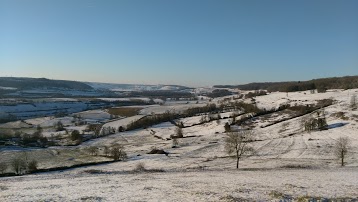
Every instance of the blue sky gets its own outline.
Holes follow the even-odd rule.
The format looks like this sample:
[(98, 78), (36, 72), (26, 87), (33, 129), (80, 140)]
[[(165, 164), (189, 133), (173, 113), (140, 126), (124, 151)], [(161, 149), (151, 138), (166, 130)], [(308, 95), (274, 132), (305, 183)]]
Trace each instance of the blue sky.
[(192, 86), (198, 86), (218, 84), (238, 84), (263, 81), (307, 80), (322, 77), (358, 75), (358, 1), (354, 0), (289, 0), (125, 0), (63, 0), (59, 1), (45, 0), (0, 0), (0, 76), (47, 77), (45, 78), (120, 83), (168, 84), (178, 84)]

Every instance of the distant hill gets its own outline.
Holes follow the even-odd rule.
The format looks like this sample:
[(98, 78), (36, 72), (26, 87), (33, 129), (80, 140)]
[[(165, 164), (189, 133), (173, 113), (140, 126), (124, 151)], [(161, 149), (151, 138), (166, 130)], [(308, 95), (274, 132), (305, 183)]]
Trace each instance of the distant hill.
[(358, 88), (358, 76), (347, 76), (343, 77), (339, 77), (325, 78), (315, 79), (307, 81), (302, 81), (280, 82), (266, 82), (252, 83), (241, 85), (217, 85), (213, 87), (220, 88), (237, 88), (243, 90), (267, 90), (271, 92), (276, 91), (286, 92), (290, 92), (308, 90), (316, 89), (320, 90), (331, 89), (345, 89)]
[(92, 90), (94, 89), (90, 86), (82, 82), (73, 81), (61, 80), (54, 80), (43, 78), (32, 78), (10, 77), (0, 77), (0, 87), (7, 88), (15, 88), (18, 90), (42, 89), (46, 88), (49, 89), (60, 89), (81, 90)]
[(103, 90), (118, 91), (179, 91), (189, 89), (191, 89), (187, 87), (178, 85), (155, 85), (135, 84), (120, 84), (106, 83), (90, 82), (86, 82), (88, 85), (95, 89)]
[(12, 77), (0, 77), (0, 98), (44, 98), (53, 97), (97, 97), (101, 96), (110, 97), (139, 97), (143, 96), (152, 97), (191, 97), (191, 88), (177, 85), (155, 85), (133, 84), (119, 84), (107, 83), (85, 82), (62, 80), (54, 80), (43, 78), (34, 78)]

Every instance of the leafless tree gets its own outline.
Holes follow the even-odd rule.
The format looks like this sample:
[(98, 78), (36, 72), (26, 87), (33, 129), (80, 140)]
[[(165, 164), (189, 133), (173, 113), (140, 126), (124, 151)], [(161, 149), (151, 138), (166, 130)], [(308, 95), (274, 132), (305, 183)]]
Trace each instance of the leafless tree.
[(24, 159), (20, 157), (16, 157), (12, 160), (11, 165), (15, 173), (16, 174), (20, 174), (24, 171), (22, 170), (26, 170), (26, 163)]
[(110, 148), (109, 150), (108, 146), (104, 146), (104, 155), (107, 156), (110, 154)]
[(35, 160), (31, 160), (28, 164), (27, 166), (28, 172), (32, 173), (33, 172), (37, 171), (38, 167), (38, 162)]
[(8, 166), (7, 165), (5, 162), (0, 162), (0, 171), (2, 175), (6, 170)]
[(315, 113), (317, 113), (316, 117), (311, 116), (305, 117), (301, 119), (301, 124), (304, 129), (305, 132), (306, 130), (309, 134), (312, 131), (320, 130), (324, 130), (327, 129), (328, 125), (326, 119), (324, 110), (320, 110)]
[(207, 116), (206, 115), (202, 115), (200, 121), (200, 123), (204, 123), (207, 122)]
[(115, 161), (121, 160), (125, 160), (127, 159), (127, 155), (125, 151), (124, 152), (124, 147), (121, 145), (116, 145), (112, 147), (110, 152), (112, 157)]
[(64, 126), (62, 122), (60, 121), (58, 121), (58, 122), (54, 124), (54, 126), (57, 132), (58, 131), (63, 131), (64, 130)]
[(97, 147), (93, 146), (89, 146), (91, 147), (88, 147), (88, 152), (91, 154), (89, 155), (96, 156), (97, 154)]
[(245, 156), (254, 154), (254, 150), (250, 145), (253, 136), (253, 132), (250, 130), (246, 131), (236, 132), (230, 132), (228, 133), (226, 138), (225, 139), (225, 148), (226, 152), (230, 155), (234, 154), (234, 156), (232, 156), (236, 158), (236, 167), (238, 170), (239, 166), (239, 162), (241, 158)]
[(182, 128), (178, 127), (175, 129), (175, 134), (177, 138), (182, 138), (183, 136), (183, 132)]
[(226, 132), (230, 132), (231, 131), (231, 127), (229, 123), (225, 123), (224, 127), (225, 131)]
[(341, 164), (342, 167), (343, 165), (344, 167), (345, 163), (344, 161), (349, 151), (349, 138), (345, 137), (342, 137), (338, 138), (335, 144), (334, 149), (334, 153), (336, 157), (340, 160)]
[(173, 147), (177, 147), (179, 144), (178, 138), (176, 137), (175, 136), (172, 140), (172, 143)]
[(353, 110), (357, 108), (357, 104), (356, 97), (358, 96), (354, 95), (351, 97), (350, 105)]

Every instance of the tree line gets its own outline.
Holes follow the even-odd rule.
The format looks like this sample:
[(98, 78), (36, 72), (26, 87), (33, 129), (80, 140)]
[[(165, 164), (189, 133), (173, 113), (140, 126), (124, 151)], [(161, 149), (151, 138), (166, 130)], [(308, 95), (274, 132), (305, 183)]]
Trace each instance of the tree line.
[(280, 91), (281, 92), (290, 92), (310, 90), (316, 89), (320, 92), (329, 89), (347, 89), (358, 88), (358, 76), (347, 76), (345, 77), (339, 77), (325, 78), (315, 79), (307, 81), (302, 81), (280, 82), (268, 82), (252, 83), (241, 85), (229, 85), (213, 86), (219, 88), (238, 88), (242, 90), (266, 90), (270, 92)]

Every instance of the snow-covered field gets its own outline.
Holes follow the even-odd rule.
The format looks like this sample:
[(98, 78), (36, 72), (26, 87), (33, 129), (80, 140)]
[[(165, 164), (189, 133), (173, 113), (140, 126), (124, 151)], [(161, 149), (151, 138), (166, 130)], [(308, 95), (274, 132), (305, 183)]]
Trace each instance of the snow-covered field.
[(137, 98), (98, 98), (98, 99), (111, 102), (120, 101), (129, 101), (140, 100), (144, 102), (149, 102), (150, 100), (149, 98), (139, 97)]
[[(216, 171), (206, 170), (198, 170), (178, 172), (128, 174), (121, 172), (105, 172), (101, 174), (88, 174), (82, 169), (60, 173), (51, 173), (2, 179), (0, 183), (2, 201), (243, 201), (278, 201), (282, 198), (306, 201), (313, 197), (323, 197), (332, 199), (343, 198), (358, 198), (358, 170), (350, 168), (342, 169), (300, 170), (258, 170), (252, 171), (220, 170)], [(103, 169), (103, 165), (87, 169)], [(121, 167), (122, 163), (116, 163), (116, 167)]]
[(303, 105), (315, 103), (317, 100), (328, 99), (333, 99), (339, 102), (348, 102), (353, 94), (358, 94), (358, 89), (343, 90), (337, 89), (339, 90), (330, 90), (325, 93), (315, 93), (313, 94), (309, 91), (292, 92), (288, 93), (282, 92), (274, 92), (264, 96), (260, 96), (256, 97), (256, 102), (258, 107), (270, 109), (271, 108), (275, 108), (283, 104), (287, 104), (296, 105), (294, 104)]
[(109, 122), (103, 125), (103, 128), (108, 127), (114, 128), (117, 129), (121, 126), (125, 128), (126, 126), (132, 122), (134, 122), (144, 117), (146, 115), (138, 115), (134, 116), (126, 118), (121, 119), (114, 121)]
[[(118, 143), (124, 146), (129, 158), (127, 161), (79, 168), (69, 170), (15, 177), (0, 178), (0, 201), (174, 201), (278, 201), (282, 200), (307, 201), (311, 198), (336, 200), (343, 199), (350, 201), (358, 200), (358, 111), (350, 107), (351, 96), (358, 93), (357, 89), (347, 91), (339, 90), (313, 94), (309, 92), (285, 93), (272, 93), (268, 95), (255, 97), (259, 107), (272, 108), (284, 103), (294, 104), (299, 102), (304, 105), (317, 102), (318, 100), (331, 98), (335, 100), (334, 104), (324, 108), (329, 130), (304, 132), (300, 121), (310, 115), (289, 119), (269, 126), (267, 122), (281, 119), (284, 114), (274, 113), (264, 119), (254, 119), (254, 141), (250, 143), (257, 153), (240, 161), (240, 170), (235, 170), (236, 162), (225, 153), (224, 146), (224, 139), (226, 135), (224, 128), (225, 123), (230, 122), (232, 118), (228, 118), (233, 112), (220, 113), (222, 119), (200, 124), (201, 115), (179, 119), (184, 125), (183, 131), (184, 137), (179, 139), (179, 145), (174, 147), (170, 135), (175, 134), (176, 126), (168, 122), (141, 129), (119, 133), (87, 141), (78, 146), (70, 147), (79, 157), (74, 160), (80, 162), (87, 158), (85, 149), (90, 146), (97, 147), (100, 152), (106, 146), (110, 146)], [(28, 151), (29, 155), (39, 156), (39, 168), (47, 168), (54, 164), (73, 164), (73, 153), (61, 155), (66, 147), (52, 147), (44, 149), (33, 149)], [(171, 109), (178, 113), (188, 107), (203, 106), (203, 104), (180, 104), (169, 106), (152, 106), (141, 110), (143, 115), (139, 115), (106, 123), (104, 127), (119, 127), (141, 118), (146, 114), (161, 113)], [(334, 145), (339, 137), (349, 137), (349, 154), (346, 159), (346, 167), (342, 168), (333, 153)], [(104, 111), (81, 113), (82, 118), (89, 119), (93, 116), (107, 118)], [(153, 172), (132, 173), (138, 163), (143, 163), (148, 170), (154, 169)], [(154, 148), (163, 149), (169, 155), (147, 153)], [(12, 149), (0, 152), (0, 159), (9, 158)], [(91, 159), (101, 160), (101, 156), (95, 157), (87, 155)]]
[(168, 91), (169, 90), (174, 91), (182, 89), (183, 87), (167, 85), (153, 85), (133, 84), (119, 84), (105, 83), (87, 82), (88, 86), (89, 85), (95, 89), (104, 89), (114, 91), (149, 91), (164, 90)]
[(146, 115), (157, 114), (162, 114), (167, 112), (174, 113), (181, 113), (185, 110), (196, 107), (202, 107), (206, 105), (207, 104), (192, 104), (191, 103), (187, 104), (171, 105), (167, 106), (165, 105), (161, 106), (157, 106), (149, 107), (145, 108), (140, 111), (140, 114)]
[(90, 122), (99, 122), (108, 120), (112, 117), (111, 116), (107, 111), (103, 110), (87, 110), (89, 111), (85, 111), (74, 114), (78, 116), (79, 116), (84, 120)]
[(75, 118), (67, 116), (69, 117), (62, 117), (58, 118), (52, 117), (47, 117), (31, 119), (26, 120), (23, 122), (36, 126), (47, 127), (51, 127), (60, 122), (65, 126), (67, 126), (71, 125), (74, 119)]
[(13, 115), (19, 118), (27, 118), (43, 116), (47, 116), (62, 112), (71, 113), (82, 111), (88, 108), (87, 104), (83, 102), (53, 101), (55, 102), (42, 102), (25, 104), (7, 105), (0, 105), (0, 111), (7, 114), (8, 115)]

